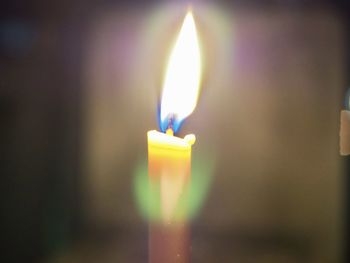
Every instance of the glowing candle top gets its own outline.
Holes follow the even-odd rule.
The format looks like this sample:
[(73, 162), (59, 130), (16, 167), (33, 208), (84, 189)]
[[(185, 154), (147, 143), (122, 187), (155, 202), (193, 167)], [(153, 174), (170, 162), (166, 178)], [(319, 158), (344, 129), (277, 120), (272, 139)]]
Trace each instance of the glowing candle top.
[(201, 62), (200, 52), (195, 23), (191, 11), (189, 11), (186, 16), (169, 58), (163, 87), (160, 111), (160, 126), (163, 133), (170, 127), (175, 133), (178, 130), (183, 120), (192, 113), (197, 103), (200, 88)]

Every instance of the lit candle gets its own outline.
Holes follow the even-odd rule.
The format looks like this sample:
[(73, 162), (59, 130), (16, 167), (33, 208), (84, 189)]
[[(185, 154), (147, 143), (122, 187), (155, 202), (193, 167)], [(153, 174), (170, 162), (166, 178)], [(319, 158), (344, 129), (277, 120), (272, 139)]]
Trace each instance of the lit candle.
[(184, 119), (192, 113), (197, 102), (200, 84), (201, 61), (196, 29), (192, 14), (188, 11), (169, 59), (163, 87), (160, 110), (160, 122), (161, 132), (153, 130), (148, 132), (148, 161), (149, 183), (151, 189), (159, 189), (159, 200), (160, 218), (156, 221), (150, 222), (149, 229), (149, 262), (155, 263), (174, 262), (189, 262), (190, 245), (188, 227), (185, 202), (180, 202), (189, 188), (191, 173), (191, 148), (195, 141), (195, 136), (191, 134), (181, 138), (174, 136), (180, 127)]

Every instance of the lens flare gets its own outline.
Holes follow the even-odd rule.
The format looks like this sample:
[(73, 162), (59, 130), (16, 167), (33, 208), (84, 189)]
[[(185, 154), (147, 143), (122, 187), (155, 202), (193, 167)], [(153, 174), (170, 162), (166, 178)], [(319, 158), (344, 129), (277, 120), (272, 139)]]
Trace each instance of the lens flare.
[(160, 122), (161, 130), (164, 131), (169, 127), (170, 122), (173, 129), (175, 133), (184, 119), (192, 113), (197, 103), (200, 85), (201, 65), (201, 58), (195, 23), (192, 13), (189, 11), (186, 16), (169, 59), (166, 72), (161, 101), (160, 114)]
[[(192, 163), (191, 180), (183, 189), (183, 193), (177, 201), (173, 216), (174, 223), (193, 219), (199, 212), (210, 190), (210, 186), (212, 181), (215, 167), (215, 162), (212, 156), (201, 155), (194, 158)], [(163, 209), (161, 197), (161, 184), (152, 184), (149, 179), (148, 175), (147, 160), (145, 158), (139, 160), (135, 167), (134, 174), (134, 192), (137, 206), (143, 217), (146, 220), (154, 222), (159, 222), (163, 220), (162, 208)]]

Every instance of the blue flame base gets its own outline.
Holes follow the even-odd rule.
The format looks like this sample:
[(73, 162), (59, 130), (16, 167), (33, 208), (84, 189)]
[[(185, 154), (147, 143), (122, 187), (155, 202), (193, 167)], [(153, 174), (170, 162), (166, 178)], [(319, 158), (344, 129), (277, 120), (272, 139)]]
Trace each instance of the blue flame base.
[(174, 134), (178, 132), (182, 125), (184, 121), (177, 118), (176, 114), (168, 114), (168, 116), (163, 120), (161, 119), (160, 112), (160, 107), (158, 107), (158, 121), (160, 130), (165, 133), (167, 129), (171, 128), (173, 130)]

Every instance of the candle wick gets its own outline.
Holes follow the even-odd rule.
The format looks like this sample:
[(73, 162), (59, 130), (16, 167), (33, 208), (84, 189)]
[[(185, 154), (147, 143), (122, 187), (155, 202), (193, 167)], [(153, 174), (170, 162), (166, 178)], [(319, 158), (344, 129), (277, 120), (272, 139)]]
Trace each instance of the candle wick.
[(172, 115), (169, 115), (168, 120), (168, 125), (167, 127), (166, 134), (170, 135), (174, 135), (174, 126), (175, 118), (176, 118), (174, 114), (170, 114)]
[(170, 128), (169, 127), (166, 131), (166, 134), (169, 135), (173, 136), (174, 135), (174, 131)]

